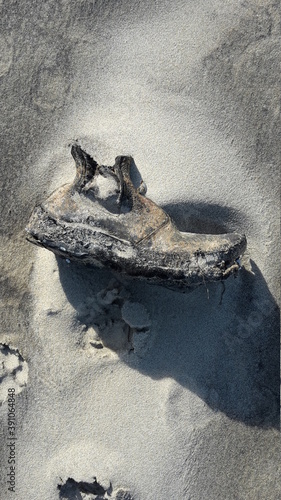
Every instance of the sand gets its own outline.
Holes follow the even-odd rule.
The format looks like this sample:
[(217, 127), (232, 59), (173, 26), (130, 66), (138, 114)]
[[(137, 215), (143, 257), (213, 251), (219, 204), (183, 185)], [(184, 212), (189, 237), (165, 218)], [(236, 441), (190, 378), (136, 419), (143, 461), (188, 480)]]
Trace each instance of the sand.
[[(2, 24), (0, 71), (2, 98), (1, 142), (2, 180), (2, 237), (1, 241), (2, 283), (0, 354), (1, 365), (1, 499), (38, 500), (111, 498), (122, 500), (264, 500), (280, 498), (279, 435), (279, 172), (280, 116), (279, 99), (280, 5), (272, 0), (192, 2), (129, 2), (51, 1), (35, 3), (0, 2)], [(33, 206), (76, 174), (69, 144), (76, 138), (98, 162), (112, 165), (117, 154), (132, 154), (137, 168), (135, 175), (147, 183), (147, 196), (160, 205), (171, 215), (181, 230), (205, 233), (239, 232), (247, 234), (248, 248), (238, 278), (201, 287), (187, 295), (116, 275), (105, 269), (90, 269), (55, 257), (51, 252), (34, 247), (25, 241), (24, 229)], [(10, 468), (8, 415), (9, 388), (15, 391), (16, 434), (15, 491), (9, 491)]]

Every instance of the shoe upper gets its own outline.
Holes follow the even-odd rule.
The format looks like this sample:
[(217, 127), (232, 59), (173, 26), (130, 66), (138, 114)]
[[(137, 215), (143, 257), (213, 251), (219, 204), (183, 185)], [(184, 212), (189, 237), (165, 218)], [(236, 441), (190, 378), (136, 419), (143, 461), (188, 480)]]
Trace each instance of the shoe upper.
[(99, 228), (118, 238), (123, 239), (133, 244), (137, 244), (147, 238), (170, 220), (168, 215), (152, 201), (139, 193), (133, 184), (130, 175), (130, 170), (133, 159), (128, 156), (117, 156), (114, 167), (99, 166), (78, 146), (72, 146), (72, 153), (76, 161), (77, 174), (73, 184), (65, 185), (54, 192), (41, 206), (52, 218), (67, 222), (82, 223)]
[(44, 202), (34, 210), (27, 228), (28, 239), (59, 254), (63, 251), (69, 258), (86, 257), (86, 262), (100, 261), (110, 267), (135, 275), (166, 276), (170, 279), (181, 277), (195, 281), (203, 274), (208, 279), (223, 279), (223, 273), (233, 266), (239, 267), (235, 261), (242, 255), (246, 247), (246, 236), (233, 233), (220, 235), (209, 235), (180, 232), (165, 211), (143, 195), (135, 187), (131, 179), (130, 172), (133, 161), (131, 156), (118, 156), (113, 167), (98, 164), (76, 144), (71, 147), (76, 164), (76, 176), (73, 183), (65, 185), (58, 189)]

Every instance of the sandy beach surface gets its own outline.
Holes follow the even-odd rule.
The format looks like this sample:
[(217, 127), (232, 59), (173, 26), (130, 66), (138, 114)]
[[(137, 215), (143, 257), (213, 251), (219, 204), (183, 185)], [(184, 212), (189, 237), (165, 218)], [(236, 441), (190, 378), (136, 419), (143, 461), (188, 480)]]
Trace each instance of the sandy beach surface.
[[(1, 0), (0, 62), (1, 114), (1, 335), (0, 340), (1, 500), (101, 500), (274, 500), (281, 499), (279, 427), (279, 334), (280, 82), (280, 3), (273, 0), (154, 1), (48, 0), (42, 2)], [(75, 168), (69, 145), (76, 139), (100, 164), (113, 165), (116, 155), (132, 155), (139, 175), (147, 185), (147, 196), (166, 210), (181, 231), (218, 234), (229, 232), (246, 233), (248, 246), (238, 278), (230, 277), (224, 284), (212, 283), (185, 294), (111, 272), (70, 262), (26, 241), (24, 230), (33, 207), (63, 184), (74, 180)]]

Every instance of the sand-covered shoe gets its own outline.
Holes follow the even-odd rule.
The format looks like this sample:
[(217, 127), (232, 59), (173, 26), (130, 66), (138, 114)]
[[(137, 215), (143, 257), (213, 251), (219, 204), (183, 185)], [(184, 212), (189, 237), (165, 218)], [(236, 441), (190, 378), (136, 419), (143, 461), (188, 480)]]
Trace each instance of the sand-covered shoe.
[(239, 270), (240, 265), (238, 260), (246, 249), (246, 239), (244, 235), (235, 234), (209, 235), (180, 232), (167, 213), (134, 187), (129, 173), (133, 160), (131, 156), (118, 156), (113, 167), (99, 166), (79, 145), (74, 144), (71, 151), (76, 163), (77, 172), (73, 183), (65, 185), (58, 189), (43, 203), (35, 207), (26, 230), (28, 240), (68, 259), (72, 259), (97, 266), (105, 266), (119, 272), (132, 276), (145, 278), (170, 288), (187, 288), (211, 281), (222, 280)]

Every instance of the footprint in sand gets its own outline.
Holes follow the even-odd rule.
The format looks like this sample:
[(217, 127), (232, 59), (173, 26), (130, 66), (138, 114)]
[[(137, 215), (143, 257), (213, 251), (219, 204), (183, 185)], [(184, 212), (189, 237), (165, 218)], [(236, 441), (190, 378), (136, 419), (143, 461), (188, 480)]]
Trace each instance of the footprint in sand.
[(8, 389), (15, 388), (15, 394), (19, 394), (25, 387), (27, 383), (28, 375), (28, 365), (21, 355), (18, 350), (9, 346), (5, 344), (0, 344), (0, 403), (3, 403), (7, 399), (8, 395)]
[(88, 297), (87, 302), (82, 304), (78, 309), (78, 320), (85, 324), (86, 332), (83, 341), (84, 348), (94, 348), (98, 350), (106, 348), (119, 353), (132, 353), (140, 357), (144, 355), (149, 348), (151, 341), (151, 336), (150, 329), (151, 321), (148, 312), (142, 304), (130, 300), (130, 294), (116, 281), (110, 283), (108, 287), (94, 296)]
[(95, 477), (92, 483), (82, 481), (78, 482), (71, 478), (68, 478), (64, 484), (58, 486), (59, 492), (60, 490), (59, 497), (60, 499), (73, 500), (104, 500), (108, 499), (113, 500), (133, 500), (133, 496), (126, 490), (122, 489), (118, 489), (115, 491), (113, 491), (112, 484), (107, 488), (98, 483)]

